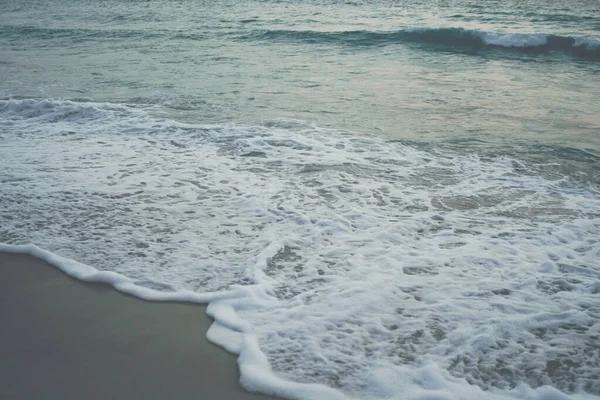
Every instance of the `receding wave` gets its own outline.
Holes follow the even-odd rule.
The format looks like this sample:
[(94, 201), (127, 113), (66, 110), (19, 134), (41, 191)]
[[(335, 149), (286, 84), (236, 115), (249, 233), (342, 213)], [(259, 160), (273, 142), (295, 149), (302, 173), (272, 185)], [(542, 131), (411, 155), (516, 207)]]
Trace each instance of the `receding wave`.
[(207, 338), (240, 355), (238, 362), (244, 387), (289, 398), (347, 400), (353, 398), (383, 400), (392, 398), (464, 400), (590, 400), (600, 392), (599, 315), (600, 191), (573, 178), (582, 174), (579, 168), (552, 168), (566, 159), (588, 164), (593, 177), (598, 158), (576, 150), (538, 147), (539, 160), (532, 162), (514, 157), (513, 147), (494, 156), (430, 149), (284, 120), (262, 125), (217, 124), (209, 125), (179, 122), (121, 104), (67, 101), (56, 99), (0, 99), (0, 216), (0, 242), (16, 244), (34, 242), (105, 272), (66, 260), (32, 246), (0, 246), (1, 250), (27, 252), (45, 258), (81, 279), (108, 282), (131, 294), (158, 300), (211, 301), (211, 314), (215, 319)]
[(286, 30), (265, 30), (243, 38), (254, 40), (297, 42), (320, 44), (333, 43), (358, 46), (381, 46), (405, 43), (414, 43), (446, 48), (469, 48), (473, 49), (494, 48), (540, 53), (558, 52), (596, 58), (600, 58), (600, 40), (586, 37), (576, 37), (539, 33), (497, 33), (485, 31), (459, 28), (410, 28), (394, 31), (367, 31), (363, 30), (334, 32)]

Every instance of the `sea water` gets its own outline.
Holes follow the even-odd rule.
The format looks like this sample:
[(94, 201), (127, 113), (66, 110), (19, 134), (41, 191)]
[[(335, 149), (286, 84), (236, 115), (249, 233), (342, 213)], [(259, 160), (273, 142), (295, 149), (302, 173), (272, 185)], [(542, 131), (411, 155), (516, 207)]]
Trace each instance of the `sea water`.
[(0, 0), (0, 240), (3, 250), (28, 252), (47, 259), (80, 279), (110, 282), (121, 290), (151, 299), (207, 302), (215, 322), (208, 333), (209, 339), (238, 354), (242, 384), (249, 389), (301, 399), (562, 399), (597, 398), (600, 394), (600, 3), (590, 0), (474, 1), (274, 1), (22, 1)]

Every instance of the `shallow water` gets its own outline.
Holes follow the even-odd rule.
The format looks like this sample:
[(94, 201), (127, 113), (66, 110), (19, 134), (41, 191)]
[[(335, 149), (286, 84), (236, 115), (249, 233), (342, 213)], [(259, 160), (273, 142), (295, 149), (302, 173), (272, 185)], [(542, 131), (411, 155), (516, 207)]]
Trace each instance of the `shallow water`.
[[(222, 292), (241, 285), (249, 290), (244, 297), (213, 303), (220, 328), (254, 337), (276, 375), (289, 381), (324, 384), (351, 398), (474, 398), (484, 396), (555, 399), (560, 390), (572, 397), (600, 394), (600, 264), (600, 18), (597, 1), (559, 2), (392, 2), (283, 1), (205, 2), (16, 2), (1, 0), (0, 33), (0, 243), (31, 243), (102, 270), (121, 272), (141, 286), (166, 291)], [(224, 330), (217, 330), (222, 346), (236, 348)]]

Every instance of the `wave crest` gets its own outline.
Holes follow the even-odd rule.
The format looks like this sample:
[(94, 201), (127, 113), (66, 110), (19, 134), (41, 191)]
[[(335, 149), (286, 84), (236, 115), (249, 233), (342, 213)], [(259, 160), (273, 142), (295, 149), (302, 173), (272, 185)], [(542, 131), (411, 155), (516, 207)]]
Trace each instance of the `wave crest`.
[(460, 28), (436, 28), (424, 27), (422, 28), (410, 28), (393, 31), (367, 31), (363, 30), (330, 32), (317, 31), (275, 30), (265, 30), (244, 38), (272, 41), (295, 41), (307, 43), (337, 43), (358, 46), (382, 46), (394, 44), (409, 43), (457, 48), (502, 48), (540, 53), (559, 52), (588, 57), (600, 57), (600, 40), (587, 37), (576, 37), (539, 33), (500, 33)]

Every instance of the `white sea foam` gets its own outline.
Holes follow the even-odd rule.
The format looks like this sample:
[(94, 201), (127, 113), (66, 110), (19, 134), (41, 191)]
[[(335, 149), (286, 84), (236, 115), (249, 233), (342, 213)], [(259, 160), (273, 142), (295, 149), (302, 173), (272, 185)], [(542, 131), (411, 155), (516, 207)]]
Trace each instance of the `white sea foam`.
[(435, 42), (437, 40), (443, 43), (448, 42), (449, 38), (453, 39), (452, 43), (456, 45), (472, 45), (474, 41), (479, 44), (509, 48), (537, 48), (545, 46), (550, 50), (563, 51), (571, 51), (583, 49), (587, 51), (594, 52), (600, 50), (600, 41), (591, 37), (577, 37), (554, 35), (544, 33), (500, 32), (492, 32), (478, 29), (456, 28), (432, 27), (413, 27), (405, 30), (409, 33), (416, 33), (424, 35), (426, 40)]
[(595, 51), (600, 51), (600, 40), (598, 40), (590, 38), (583, 37), (579, 37), (575, 39), (574, 46), (577, 47), (582, 47), (586, 49), (586, 50)]
[[(548, 45), (552, 37), (551, 35), (538, 33), (495, 33), (483, 31), (473, 31), (475, 35), (481, 38), (486, 44), (491, 45), (505, 47), (519, 47), (519, 48), (534, 47), (532, 48)], [(596, 51), (600, 50), (600, 41), (592, 38), (584, 37), (558, 37), (554, 36), (555, 41), (561, 40), (564, 42), (570, 42), (569, 46), (573, 48), (582, 48), (588, 51)], [(556, 44), (555, 47), (565, 47), (565, 44)]]
[(523, 34), (519, 33), (501, 34), (486, 32), (478, 32), (476, 35), (482, 38), (482, 39), (486, 44), (505, 47), (536, 47), (544, 45), (548, 43), (548, 36), (544, 34)]
[(233, 303), (241, 303), (242, 307), (253, 306), (253, 297), (249, 288), (235, 288), (229, 291), (200, 293), (187, 291), (165, 292), (136, 285), (132, 280), (120, 274), (109, 271), (99, 271), (92, 267), (57, 255), (33, 245), (13, 245), (0, 243), (0, 252), (28, 254), (48, 262), (73, 277), (86, 282), (108, 284), (120, 291), (149, 301), (173, 301), (197, 303), (210, 303), (210, 314), (215, 320), (206, 334), (209, 340), (238, 355), (238, 365), (240, 369), (242, 386), (251, 391), (275, 395), (293, 399), (344, 399), (343, 393), (319, 384), (303, 384), (285, 380), (273, 374), (268, 361), (258, 345), (256, 338), (252, 335), (245, 333), (238, 324), (231, 324), (232, 319), (237, 320), (235, 309), (220, 305), (224, 298)]
[(0, 100), (1, 241), (15, 244), (31, 242), (88, 265), (71, 261), (34, 247), (1, 246), (0, 250), (27, 252), (50, 261), (80, 280), (108, 282), (120, 290), (148, 299), (209, 302), (208, 312), (216, 321), (207, 334), (210, 340), (239, 355), (242, 384), (249, 389), (294, 398), (446, 399), (507, 398), (548, 400), (598, 398), (583, 391), (599, 393), (600, 285), (600, 193), (595, 186), (583, 186), (566, 174), (547, 177), (533, 165), (506, 157), (491, 158), (420, 150), (410, 146), (293, 123), (270, 122), (264, 126), (187, 125), (155, 117), (145, 112), (120, 105), (42, 100)]

